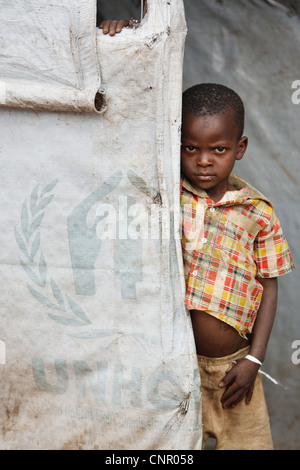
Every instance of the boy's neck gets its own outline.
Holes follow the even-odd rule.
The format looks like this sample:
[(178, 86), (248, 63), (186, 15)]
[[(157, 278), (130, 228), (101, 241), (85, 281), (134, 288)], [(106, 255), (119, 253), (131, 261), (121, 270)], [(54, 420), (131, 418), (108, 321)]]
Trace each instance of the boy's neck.
[(227, 188), (226, 190), (219, 193), (214, 194), (213, 191), (206, 191), (206, 192), (210, 198), (211, 199), (216, 203), (220, 201), (226, 194), (227, 192), (232, 191), (237, 191), (238, 189), (238, 188), (228, 182), (227, 184)]
[(183, 186), (188, 190), (202, 198), (209, 197), (215, 203), (219, 202), (223, 198), (226, 193), (231, 191), (238, 192), (242, 190), (246, 191), (246, 194), (250, 189), (251, 197), (267, 200), (265, 197), (254, 188), (250, 187), (246, 182), (232, 173), (229, 178), (227, 190), (223, 193), (222, 197), (212, 197), (214, 195), (203, 189), (198, 188), (182, 173), (183, 182)]

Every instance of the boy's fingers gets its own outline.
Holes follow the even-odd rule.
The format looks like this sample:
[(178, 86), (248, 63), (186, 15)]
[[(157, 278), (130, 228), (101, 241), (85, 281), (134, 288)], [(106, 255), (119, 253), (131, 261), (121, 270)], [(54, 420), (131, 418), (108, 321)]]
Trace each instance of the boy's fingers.
[(223, 403), (230, 399), (238, 392), (238, 388), (235, 383), (233, 383), (227, 387), (222, 396), (221, 401)]
[(249, 404), (251, 400), (253, 393), (254, 387), (254, 383), (249, 389), (246, 395), (245, 401), (247, 405), (248, 404)]
[(115, 32), (119, 32), (120, 31), (116, 31), (116, 29), (118, 22), (117, 20), (112, 20), (109, 26), (109, 35), (111, 36), (113, 36), (117, 33)]
[(99, 27), (100, 28), (102, 29), (104, 34), (108, 34), (113, 35), (115, 34), (115, 29), (117, 22), (116, 20), (106, 20), (102, 21)]
[(238, 394), (233, 397), (229, 399), (222, 403), (223, 408), (232, 408), (236, 406), (242, 400), (244, 395), (242, 394)]
[(231, 373), (231, 371), (227, 373), (224, 377), (219, 383), (218, 386), (222, 388), (223, 387), (227, 386), (234, 378), (234, 374)]
[(116, 27), (116, 32), (121, 32), (123, 28), (124, 27), (125, 27), (129, 25), (129, 21), (127, 20), (118, 20)]
[(223, 395), (221, 400), (223, 408), (230, 408), (235, 406), (243, 399), (246, 394), (246, 392), (244, 389), (240, 389), (236, 387), (231, 387), (225, 391)]
[(108, 33), (109, 27), (109, 22), (107, 21), (102, 21), (99, 26), (100, 29), (103, 29), (103, 33), (106, 34)]
[(100, 23), (99, 28), (103, 30), (103, 34), (108, 34), (113, 37), (116, 33), (120, 33), (122, 31), (123, 27), (125, 27), (129, 25), (129, 21), (127, 20), (105, 20)]

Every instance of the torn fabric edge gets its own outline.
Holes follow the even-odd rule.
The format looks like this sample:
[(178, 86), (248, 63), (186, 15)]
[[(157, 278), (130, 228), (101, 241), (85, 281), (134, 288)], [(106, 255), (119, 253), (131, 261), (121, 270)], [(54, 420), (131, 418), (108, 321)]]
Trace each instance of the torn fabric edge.
[[(79, 2), (73, 2), (70, 8), (70, 47), (73, 59), (75, 74), (81, 79), (79, 88), (48, 85), (37, 80), (32, 82), (26, 82), (22, 80), (11, 80), (0, 76), (0, 106), (36, 110), (43, 110), (57, 112), (90, 112), (101, 113), (105, 111), (106, 107), (106, 103), (104, 90), (101, 90), (101, 79), (100, 68), (97, 55), (96, 28), (96, 0), (82, 0)], [(51, 6), (55, 9), (55, 4)]]
[(84, 90), (60, 87), (55, 87), (42, 84), (36, 84), (17, 82), (0, 81), (0, 106), (4, 107), (61, 112), (92, 112), (101, 113), (105, 111), (106, 107), (106, 103), (104, 91), (98, 89)]

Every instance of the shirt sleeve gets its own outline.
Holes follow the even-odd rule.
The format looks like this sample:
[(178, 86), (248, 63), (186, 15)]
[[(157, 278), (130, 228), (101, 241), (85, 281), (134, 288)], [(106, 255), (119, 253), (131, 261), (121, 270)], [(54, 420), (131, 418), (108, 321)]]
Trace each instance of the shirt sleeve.
[(258, 233), (254, 243), (254, 253), (257, 270), (256, 277), (261, 278), (278, 277), (291, 271), (295, 268), (290, 250), (281, 228), (280, 223), (273, 210), (269, 223)]

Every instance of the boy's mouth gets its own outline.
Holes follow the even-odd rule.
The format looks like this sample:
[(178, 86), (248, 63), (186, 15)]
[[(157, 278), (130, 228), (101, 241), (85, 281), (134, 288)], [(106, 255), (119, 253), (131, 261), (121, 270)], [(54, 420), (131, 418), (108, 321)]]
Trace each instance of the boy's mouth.
[(209, 174), (196, 174), (195, 177), (200, 180), (203, 181), (211, 181), (213, 177), (213, 175)]

